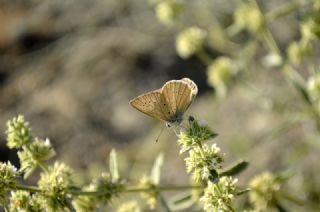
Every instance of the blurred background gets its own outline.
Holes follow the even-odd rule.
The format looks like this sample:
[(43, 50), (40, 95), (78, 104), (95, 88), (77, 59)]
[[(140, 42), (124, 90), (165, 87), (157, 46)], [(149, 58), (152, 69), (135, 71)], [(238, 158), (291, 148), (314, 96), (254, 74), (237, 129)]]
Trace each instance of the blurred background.
[[(199, 94), (187, 113), (199, 120), (206, 120), (208, 124), (219, 136), (214, 140), (226, 155), (226, 166), (241, 159), (249, 160), (250, 167), (239, 176), (240, 185), (246, 186), (252, 177), (264, 171), (276, 173), (288, 172), (292, 175), (286, 186), (299, 197), (315, 203), (320, 202), (319, 149), (319, 134), (314, 120), (307, 115), (306, 106), (299, 93), (277, 67), (268, 63), (269, 54), (263, 40), (252, 41), (250, 33), (234, 27), (234, 13), (240, 2), (215, 0), (193, 1), (183, 1), (183, 10), (174, 24), (164, 23), (155, 1), (131, 0), (57, 0), (53, 1), (16, 0), (0, 2), (0, 157), (1, 161), (9, 160), (18, 165), (17, 153), (6, 148), (6, 121), (22, 113), (30, 123), (36, 136), (43, 138), (49, 137), (56, 150), (58, 158), (77, 170), (85, 171), (87, 179), (107, 168), (107, 160), (111, 149), (116, 149), (119, 157), (121, 175), (133, 181), (150, 172), (153, 161), (160, 152), (164, 152), (165, 156), (162, 178), (162, 184), (189, 184), (189, 177), (185, 170), (184, 156), (180, 156), (176, 136), (172, 130), (165, 130), (156, 144), (155, 140), (163, 124), (135, 110), (129, 105), (129, 101), (142, 93), (159, 88), (168, 80), (189, 77), (198, 85)], [(198, 26), (206, 31), (206, 41), (203, 45), (207, 56), (213, 60), (222, 56), (230, 57), (237, 66), (237, 74), (228, 85), (227, 93), (219, 97), (216, 86), (210, 82), (206, 58), (195, 55), (183, 58), (176, 52), (176, 37), (185, 27)], [(300, 25), (302, 11), (293, 12), (268, 24), (281, 51), (285, 52), (290, 43), (301, 38)], [(309, 74), (308, 67), (320, 65), (318, 44), (314, 44), (314, 53), (308, 60), (297, 67), (298, 72), (307, 80)], [(261, 1), (262, 11), (270, 11), (293, 1), (275, 1)], [(288, 205), (295, 211), (304, 211), (300, 205)], [(223, 32), (234, 35), (231, 40), (225, 41)]]

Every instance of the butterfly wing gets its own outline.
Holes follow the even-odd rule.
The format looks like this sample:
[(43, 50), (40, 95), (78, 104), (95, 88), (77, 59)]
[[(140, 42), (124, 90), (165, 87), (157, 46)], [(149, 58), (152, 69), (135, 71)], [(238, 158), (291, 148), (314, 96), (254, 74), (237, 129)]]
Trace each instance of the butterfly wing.
[(162, 103), (161, 96), (161, 91), (160, 89), (158, 90), (152, 91), (141, 95), (137, 97), (130, 101), (130, 105), (141, 112), (147, 115), (159, 120), (168, 121), (169, 117), (164, 110)]
[(162, 87), (161, 92), (162, 101), (164, 102), (165, 110), (166, 113), (172, 116), (172, 115), (176, 114), (177, 110), (177, 102), (178, 94), (180, 91), (181, 87), (181, 83), (179, 83), (179, 80), (172, 80), (170, 81), (169, 81)]
[(163, 86), (161, 90), (162, 96), (167, 105), (166, 110), (167, 114), (180, 116), (181, 115), (186, 111), (191, 104), (198, 91), (196, 84), (191, 80), (187, 78), (183, 78), (182, 80), (172, 80), (168, 82)]
[(197, 95), (198, 91), (197, 85), (190, 79), (188, 78), (184, 78), (180, 80), (185, 82), (190, 86), (191, 90), (191, 95), (193, 96), (193, 100), (196, 95)]
[(187, 84), (187, 88), (181, 89), (181, 91), (178, 96), (177, 105), (177, 113), (184, 113), (189, 107), (192, 103), (194, 99), (197, 94), (198, 90), (197, 85), (191, 80), (187, 78), (184, 78), (180, 81), (184, 84)]

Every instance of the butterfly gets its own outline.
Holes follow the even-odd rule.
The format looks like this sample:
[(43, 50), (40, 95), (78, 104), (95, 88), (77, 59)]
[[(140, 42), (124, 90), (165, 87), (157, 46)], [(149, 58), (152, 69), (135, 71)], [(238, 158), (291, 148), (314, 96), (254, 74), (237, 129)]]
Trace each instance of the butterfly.
[(183, 119), (183, 115), (192, 103), (198, 91), (197, 85), (189, 78), (184, 78), (180, 80), (171, 80), (167, 82), (159, 89), (145, 93), (135, 98), (130, 101), (130, 105), (141, 112), (149, 116), (162, 121), (165, 121), (169, 127), (172, 125), (179, 126)]

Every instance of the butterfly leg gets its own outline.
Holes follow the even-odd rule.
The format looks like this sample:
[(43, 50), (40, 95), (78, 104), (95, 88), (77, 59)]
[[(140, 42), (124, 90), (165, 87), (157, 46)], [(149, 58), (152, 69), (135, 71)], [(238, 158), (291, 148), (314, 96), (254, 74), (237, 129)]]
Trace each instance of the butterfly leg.
[(180, 127), (179, 126), (175, 126), (173, 129), (174, 133), (175, 131), (176, 136), (179, 136), (179, 132), (176, 130)]

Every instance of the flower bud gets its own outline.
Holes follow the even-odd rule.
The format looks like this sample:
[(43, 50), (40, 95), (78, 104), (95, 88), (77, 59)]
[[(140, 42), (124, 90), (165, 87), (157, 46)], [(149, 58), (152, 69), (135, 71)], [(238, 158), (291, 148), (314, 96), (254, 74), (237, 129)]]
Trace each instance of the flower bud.
[(203, 30), (199, 28), (195, 27), (191, 27), (187, 29), (186, 29), (179, 34), (176, 39), (176, 49), (179, 56), (183, 58), (188, 58), (198, 52), (202, 48), (204, 41), (206, 37), (206, 32)]
[(6, 201), (8, 195), (7, 194), (8, 190), (16, 185), (17, 178), (18, 176), (18, 172), (17, 170), (10, 162), (6, 163), (0, 162), (0, 205), (4, 205)]
[(302, 34), (305, 38), (309, 39), (313, 39), (320, 38), (320, 24), (315, 23), (313, 20), (310, 20), (302, 24), (301, 28)]
[(268, 172), (266, 172), (256, 177), (250, 182), (250, 186), (251, 190), (249, 194), (249, 199), (250, 201), (255, 207), (258, 211), (264, 211), (271, 207), (274, 200), (276, 196), (276, 194), (280, 189), (280, 184), (276, 176)]
[(249, 30), (250, 32), (255, 33), (259, 32), (264, 26), (264, 19), (261, 13), (258, 8), (255, 7), (250, 5), (242, 4), (235, 12), (234, 16), (235, 22), (240, 28), (245, 28)]
[(287, 51), (288, 57), (291, 62), (296, 65), (299, 65), (305, 57), (310, 55), (312, 51), (312, 47), (309, 42), (305, 40), (302, 40), (298, 42), (292, 42), (288, 48)]
[(11, 120), (7, 122), (7, 132), (6, 130), (7, 138), (7, 144), (9, 148), (21, 148), (22, 146), (27, 144), (31, 142), (32, 138), (31, 132), (31, 128), (29, 127), (29, 123), (25, 121), (23, 116), (19, 115), (19, 116), (14, 118)]
[(204, 194), (200, 199), (200, 200), (204, 205), (204, 210), (207, 211), (232, 211), (232, 203), (235, 198), (237, 195), (237, 190), (235, 184), (237, 183), (237, 179), (233, 179), (232, 177), (222, 177), (217, 185), (209, 182), (208, 187), (205, 189)]
[(233, 70), (232, 63), (231, 59), (230, 59), (226, 57), (219, 57), (211, 63), (208, 68), (208, 78), (209, 84), (213, 85), (213, 86), (222, 84), (226, 84), (230, 81), (231, 77), (234, 72)]
[(25, 191), (13, 191), (15, 192), (11, 192), (10, 203), (10, 209), (17, 212), (20, 211), (44, 211), (42, 199), (38, 197), (37, 196), (36, 194), (32, 194), (32, 196), (29, 192)]
[(171, 25), (174, 23), (181, 13), (183, 9), (183, 3), (177, 0), (169, 0), (167, 1), (163, 1), (157, 4), (155, 10), (156, 8), (156, 14), (160, 22), (166, 25)]
[(68, 191), (72, 184), (72, 180), (71, 178), (72, 172), (70, 168), (64, 164), (56, 162), (53, 167), (49, 167), (48, 172), (41, 173), (40, 179), (38, 182), (39, 188), (43, 190), (44, 199), (49, 209), (56, 211), (62, 211), (67, 207), (68, 203), (67, 197)]
[(217, 92), (218, 96), (225, 96), (227, 88), (227, 86), (231, 80), (232, 76), (236, 73), (234, 66), (231, 59), (223, 56), (214, 60), (208, 68), (208, 82), (211, 86), (215, 87)]

